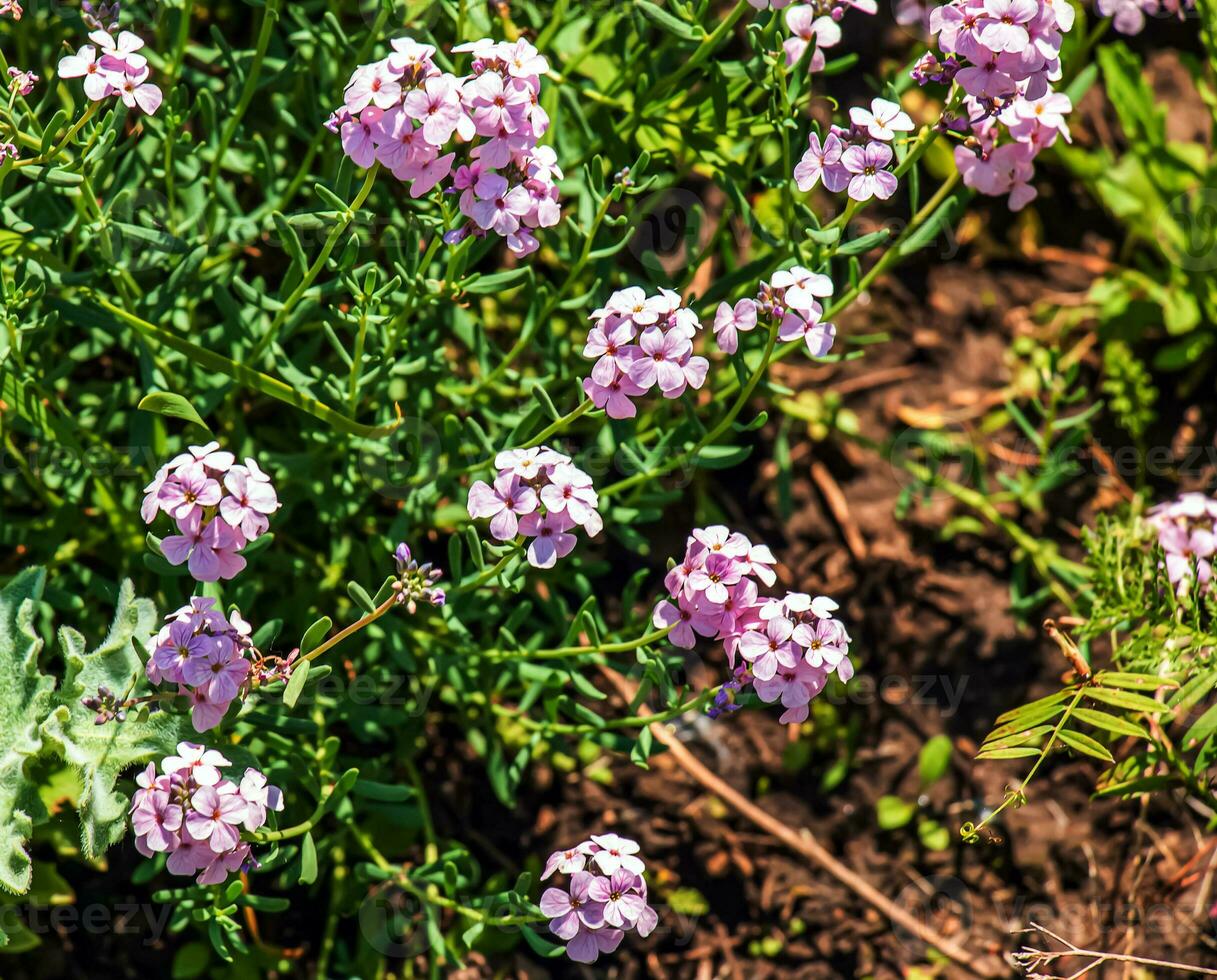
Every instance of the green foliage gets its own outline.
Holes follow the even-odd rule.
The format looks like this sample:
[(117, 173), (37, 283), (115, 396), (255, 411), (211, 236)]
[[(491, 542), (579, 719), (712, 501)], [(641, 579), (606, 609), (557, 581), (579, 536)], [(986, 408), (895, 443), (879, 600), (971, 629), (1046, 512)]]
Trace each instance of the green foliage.
[(42, 643), (34, 626), (34, 618), (45, 584), (45, 572), (40, 568), (29, 568), (0, 589), (0, 715), (5, 721), (0, 727), (0, 812), (8, 816), (0, 822), (0, 885), (12, 892), (25, 892), (29, 887), (33, 870), (24, 846), (32, 831), (33, 819), (44, 816), (36, 786), (26, 777), (26, 765), (42, 750), (42, 735), (39, 726), (50, 710), (55, 682), (38, 671), (38, 658)]
[(1103, 347), (1104, 375), (1102, 389), (1107, 398), (1107, 407), (1121, 427), (1139, 444), (1156, 418), (1155, 405), (1158, 393), (1148, 369), (1135, 355), (1129, 346), (1122, 341), (1114, 340)]
[[(1095, 55), (1108, 99), (1119, 120), (1123, 138), (1121, 149), (1060, 147), (1057, 154), (1092, 188), (1098, 201), (1123, 225), (1127, 238), (1122, 253), (1130, 258), (1096, 281), (1089, 292), (1090, 305), (1103, 328), (1105, 338), (1133, 343), (1166, 335), (1152, 356), (1155, 368), (1172, 371), (1188, 370), (1200, 358), (1209, 356), (1217, 339), (1212, 327), (1217, 321), (1217, 287), (1212, 273), (1217, 267), (1217, 230), (1212, 221), (1217, 161), (1210, 146), (1168, 138), (1165, 106), (1159, 104), (1145, 74), (1141, 59), (1122, 42), (1100, 46)], [(1203, 91), (1209, 85), (1202, 62), (1186, 60), (1197, 86)], [(1217, 119), (1217, 103), (1207, 103)], [(1141, 382), (1135, 374), (1128, 381)]]
[(130, 691), (143, 678), (143, 663), (137, 653), (155, 628), (156, 614), (149, 600), (136, 598), (129, 580), (120, 587), (113, 624), (103, 642), (89, 653), (83, 636), (71, 627), (61, 627), (58, 636), (61, 657), (43, 673), (39, 661), (43, 643), (35, 627), (35, 617), (45, 589), (45, 570), (31, 566), (0, 591), (0, 707), (7, 722), (0, 729), (0, 804), (13, 816), (2, 825), (4, 859), (0, 884), (11, 891), (24, 893), (30, 886), (31, 866), (25, 845), (35, 824), (47, 816), (38, 796), (38, 784), (27, 775), (31, 761), (47, 757), (60, 757), (73, 767), (82, 788), (78, 798), (83, 854), (95, 858), (121, 837), (126, 827), (127, 794), (114, 788), (122, 771), (169, 754), (179, 741), (193, 734), (187, 719), (179, 714), (142, 712), (121, 725), (96, 726), (93, 713), (79, 702), (82, 697), (105, 685), (115, 692)]
[(120, 588), (114, 620), (108, 634), (99, 646), (87, 653), (85, 640), (74, 628), (60, 627), (58, 638), (66, 668), (58, 692), (59, 703), (40, 726), (48, 747), (59, 754), (77, 770), (83, 788), (80, 798), (81, 831), (84, 856), (98, 857), (124, 834), (130, 795), (114, 786), (120, 774), (131, 767), (159, 760), (172, 753), (179, 741), (197, 738), (186, 714), (142, 708), (123, 722), (97, 726), (93, 713), (79, 701), (104, 686), (115, 692), (132, 691), (144, 678), (143, 662), (138, 654), (157, 627), (157, 614), (150, 600), (135, 597), (132, 584), (125, 580)]

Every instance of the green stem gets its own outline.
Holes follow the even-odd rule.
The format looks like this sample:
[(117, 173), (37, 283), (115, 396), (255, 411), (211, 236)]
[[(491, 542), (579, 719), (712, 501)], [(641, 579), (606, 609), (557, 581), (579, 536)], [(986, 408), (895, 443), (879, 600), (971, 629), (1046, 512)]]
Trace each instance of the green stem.
[(357, 412), (358, 390), (368, 327), (368, 313), (367, 306), (368, 298), (364, 298), (360, 306), (360, 313), (359, 324), (352, 361), (348, 387), (348, 411), (352, 416)]
[(702, 39), (699, 46), (685, 63), (676, 71), (653, 84), (646, 94), (635, 102), (636, 110), (645, 107), (655, 96), (668, 91), (713, 54), (725, 38), (751, 7), (746, 0), (738, 0), (737, 4), (713, 32)]
[(347, 830), (369, 857), (375, 866), (383, 872), (397, 872), (389, 878), (396, 885), (430, 906), (449, 910), (489, 927), (502, 927), (527, 924), (545, 921), (546, 917), (538, 911), (508, 916), (491, 916), (484, 911), (455, 901), (439, 894), (436, 885), (420, 886), (410, 879), (403, 869), (397, 867), (386, 858), (375, 845), (368, 833), (351, 821), (346, 824)]
[(303, 822), (288, 828), (275, 831), (265, 831), (247, 832), (242, 835), (246, 840), (259, 843), (275, 842), (302, 836), (310, 832), (333, 806), (340, 801), (353, 784), (357, 774), (357, 770), (348, 770), (341, 779), (323, 789), (321, 796), (313, 813)]
[(528, 730), (570, 735), (591, 734), (606, 730), (619, 730), (631, 728), (640, 728), (657, 723), (662, 724), (709, 705), (721, 689), (721, 685), (706, 689), (692, 699), (659, 712), (642, 715), (636, 715), (608, 720), (602, 725), (587, 723), (572, 723), (537, 721), (501, 705), (492, 705), (493, 712), (502, 717), (509, 717)]
[(993, 821), (1009, 806), (1017, 800), (1025, 800), (1025, 791), (1052, 749), (1070, 716), (1081, 700), (1085, 692), (1085, 684), (1080, 686), (1051, 733), (1035, 763), (1015, 791), (1007, 794), (1004, 800), (978, 824), (971, 828), (970, 837), (986, 827)]
[(562, 284), (535, 319), (531, 330), (524, 330), (515, 344), (495, 368), (472, 386), (461, 389), (460, 393), (472, 396), (499, 379), (529, 345), (535, 330), (548, 321), (565, 294), (589, 261), (596, 235), (616, 195), (610, 192), (606, 194), (600, 205), (589, 229), (581, 252)]
[(458, 585), (452, 589), (446, 591), (446, 595), (450, 598), (454, 596), (474, 591), (494, 579), (507, 565), (511, 560), (519, 554), (519, 547), (518, 542), (515, 548), (506, 554), (492, 567), (486, 570), (473, 581), (466, 584)]
[(94, 296), (95, 303), (135, 328), (141, 336), (181, 353), (197, 365), (226, 375), (238, 383), (283, 402), (318, 419), (347, 434), (368, 438), (380, 438), (390, 434), (400, 425), (400, 420), (381, 426), (363, 425), (322, 403), (297, 391), (285, 383), (223, 356), (154, 325), (112, 303), (103, 297)]
[(60, 141), (44, 155), (17, 162), (14, 166), (42, 165), (57, 157), (72, 141), (79, 132), (98, 112), (101, 104), (100, 102), (91, 102), (86, 110), (78, 121), (71, 127)]
[(294, 308), (311, 286), (324, 267), (339, 240), (349, 227), (370, 193), (380, 166), (377, 161), (367, 172), (363, 185), (348, 209), (331, 230), (318, 257), (276, 314), (269, 328), (251, 352), (250, 360), (256, 363), (275, 340), (279, 331)]
[(238, 103), (230, 115), (224, 128), (209, 171), (208, 184), (214, 188), (223, 159), (229, 148), (244, 115), (251, 103), (256, 90), (265, 56), (270, 42), (283, 0), (267, 0), (253, 59), (248, 70)]
[(361, 630), (385, 615), (393, 608), (397, 601), (396, 591), (378, 607), (325, 641), (301, 658), (298, 662), (313, 661), (345, 639)]
[(556, 648), (529, 650), (503, 650), (493, 649), (484, 651), (482, 655), (493, 660), (521, 659), (526, 660), (557, 659), (568, 657), (595, 654), (609, 654), (629, 652), (661, 641), (671, 632), (674, 626), (670, 626), (644, 635), (633, 640), (586, 646), (571, 646)]
[(773, 357), (778, 334), (779, 324), (775, 322), (771, 326), (767, 343), (759, 363), (730, 409), (717, 425), (705, 433), (691, 449), (678, 453), (658, 467), (638, 472), (601, 490), (599, 494), (601, 498), (611, 496), (667, 473), (697, 456), (703, 449), (712, 444), (726, 432), (747, 403), (759, 382), (764, 375)]

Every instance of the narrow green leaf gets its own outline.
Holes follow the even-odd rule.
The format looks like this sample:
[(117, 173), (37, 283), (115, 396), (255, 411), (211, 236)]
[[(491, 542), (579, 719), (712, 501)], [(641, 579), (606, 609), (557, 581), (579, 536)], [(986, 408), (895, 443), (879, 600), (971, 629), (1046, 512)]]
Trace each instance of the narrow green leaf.
[(1126, 719), (1091, 709), (1078, 707), (1074, 709), (1072, 716), (1092, 726), (1114, 733), (1148, 740), (1151, 736), (1144, 728)]
[(311, 661), (305, 660), (298, 660), (293, 668), (283, 693), (283, 703), (290, 708), (294, 707), (305, 685), (310, 671)]
[(1137, 711), (1143, 711), (1149, 713), (1160, 713), (1169, 710), (1167, 705), (1142, 695), (1127, 691), (1100, 687), (1091, 686), (1086, 688), (1086, 696), (1093, 699), (1115, 706)]
[(301, 847), (301, 868), (297, 883), (304, 885), (311, 884), (316, 880), (318, 871), (316, 847), (312, 834), (308, 832), (304, 836)]
[(299, 655), (303, 657), (317, 647), (328, 635), (332, 627), (332, 620), (327, 616), (323, 616), (312, 624), (305, 633), (299, 644)]
[(1059, 740), (1070, 747), (1082, 753), (1099, 759), (1106, 762), (1113, 762), (1114, 760), (1110, 753), (1103, 745), (1093, 738), (1084, 734), (1068, 729), (1062, 729), (1058, 734)]
[(211, 430), (194, 407), (187, 399), (177, 393), (157, 391), (145, 395), (137, 405), (138, 409), (167, 417), (180, 419), (195, 424), (210, 434)]

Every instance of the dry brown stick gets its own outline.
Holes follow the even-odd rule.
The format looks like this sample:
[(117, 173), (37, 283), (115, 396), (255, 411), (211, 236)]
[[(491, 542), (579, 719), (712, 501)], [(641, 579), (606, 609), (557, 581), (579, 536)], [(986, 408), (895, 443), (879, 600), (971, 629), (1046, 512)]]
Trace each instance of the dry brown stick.
[(845, 495), (825, 465), (818, 460), (811, 463), (810, 471), (812, 478), (819, 488), (832, 514), (840, 528), (847, 547), (857, 561), (864, 561), (869, 553), (866, 543), (849, 510)]
[[(839, 861), (805, 827), (797, 831), (747, 799), (699, 761), (669, 728), (661, 724), (651, 724), (650, 729), (655, 739), (667, 747), (673, 760), (693, 779), (743, 816), (796, 852), (819, 866), (897, 925), (948, 957), (975, 976), (989, 978), (1007, 977), (1009, 971), (990, 961), (981, 959), (931, 928), (897, 905), (866, 880)], [(630, 682), (610, 668), (601, 665), (601, 670), (626, 701), (631, 704), (636, 693)], [(649, 714), (647, 707), (643, 705), (636, 709), (640, 715)]]

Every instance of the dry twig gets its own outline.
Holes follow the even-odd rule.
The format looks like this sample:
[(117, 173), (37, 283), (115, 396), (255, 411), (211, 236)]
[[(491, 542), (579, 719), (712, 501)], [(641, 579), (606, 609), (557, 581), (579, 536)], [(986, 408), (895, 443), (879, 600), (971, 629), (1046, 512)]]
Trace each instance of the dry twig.
[[(870, 883), (834, 857), (806, 828), (794, 829), (746, 798), (698, 760), (667, 725), (653, 723), (650, 728), (654, 738), (668, 748), (671, 758), (692, 778), (730, 807), (787, 846), (823, 869), (898, 926), (946, 956), (977, 977), (996, 978), (1008, 975), (1008, 971), (990, 960), (981, 958), (936, 931), (905, 909), (899, 906)], [(628, 680), (610, 668), (602, 666), (601, 670), (626, 701), (631, 704), (637, 691)], [(645, 705), (637, 709), (642, 716), (649, 712)]]
[[(1027, 946), (1011, 957), (1016, 965), (1023, 970), (1028, 980), (1078, 980), (1104, 963), (1121, 963), (1217, 977), (1217, 970), (1198, 966), (1132, 955), (1085, 949), (1077, 946), (1043, 926), (1031, 921), (1024, 933), (1037, 933), (1058, 942), (1064, 948), (1056, 950), (1040, 950)], [(1068, 974), (1059, 974), (1044, 972), (1048, 967), (1054, 967), (1057, 961), (1074, 958), (1088, 960), (1079, 970)]]

